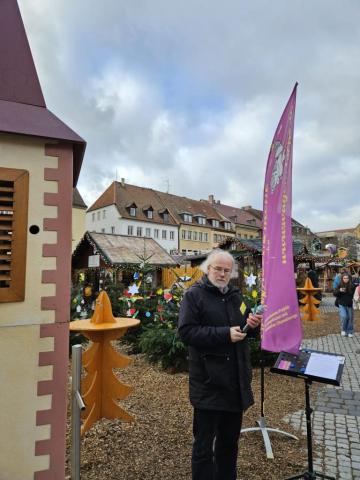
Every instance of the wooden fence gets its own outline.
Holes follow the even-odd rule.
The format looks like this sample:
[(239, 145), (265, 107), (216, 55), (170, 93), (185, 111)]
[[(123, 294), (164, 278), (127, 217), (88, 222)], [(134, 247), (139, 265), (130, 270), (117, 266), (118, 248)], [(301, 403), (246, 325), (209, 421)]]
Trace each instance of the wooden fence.
[(178, 277), (187, 276), (192, 278), (189, 281), (184, 283), (185, 287), (187, 288), (192, 285), (195, 281), (199, 280), (203, 276), (203, 272), (197, 267), (193, 267), (186, 265), (181, 267), (173, 268), (164, 268), (162, 271), (162, 283), (163, 288), (170, 288), (173, 284), (179, 280)]

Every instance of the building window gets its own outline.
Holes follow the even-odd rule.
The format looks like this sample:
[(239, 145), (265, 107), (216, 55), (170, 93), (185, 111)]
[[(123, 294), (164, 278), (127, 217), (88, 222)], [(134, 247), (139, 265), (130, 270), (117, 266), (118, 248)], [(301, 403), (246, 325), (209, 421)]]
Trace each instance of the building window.
[(220, 227), (219, 226), (219, 220), (217, 220), (213, 219), (212, 222), (212, 226), (216, 228)]
[(192, 240), (192, 231), (188, 230), (187, 233), (187, 240)]
[(204, 233), (203, 236), (204, 242), (208, 242), (208, 233)]
[(169, 220), (169, 215), (168, 213), (164, 213), (163, 216), (163, 218), (164, 222), (168, 222)]
[(142, 236), (142, 227), (137, 227), (137, 236)]
[(170, 231), (170, 240), (174, 240), (174, 234), (175, 232), (174, 231)]
[(103, 210), (103, 219), (107, 218), (106, 217), (106, 210)]
[(185, 222), (187, 222), (191, 223), (192, 221), (192, 215), (185, 213), (184, 212), (183, 217)]
[(203, 225), (207, 224), (206, 223), (206, 218), (204, 217), (198, 217), (198, 224)]
[(129, 211), (130, 215), (131, 216), (135, 217), (136, 215), (136, 207), (130, 207)]
[(182, 230), (182, 239), (185, 239), (186, 237), (186, 231), (184, 230)]
[(102, 228), (101, 231), (101, 233), (105, 233), (105, 228)]
[[(26, 256), (27, 232), (28, 202), (28, 195), (29, 173), (25, 170), (16, 169), (0, 168), (0, 247), (1, 251), (0, 266), (0, 302), (12, 302), (23, 301), (25, 297)], [(39, 231), (36, 225), (30, 227), (30, 233), (35, 235)]]
[(162, 230), (162, 239), (167, 239), (167, 231), (166, 230)]
[(100, 220), (101, 213), (99, 210), (97, 213), (97, 220)]
[(133, 226), (130, 226), (129, 224), (128, 229), (128, 235), (131, 236), (133, 235)]
[(193, 240), (196, 241), (197, 241), (198, 234), (195, 230), (193, 233)]
[(152, 219), (153, 219), (153, 210), (149, 209), (148, 211), (147, 209), (147, 218)]
[(229, 222), (224, 222), (224, 228), (227, 230), (231, 230), (231, 223)]
[(247, 239), (248, 237), (248, 235), (246, 234), (244, 234), (244, 238)]
[(92, 220), (94, 223), (95, 219), (95, 212), (93, 212), (92, 215)]
[(115, 227), (113, 226), (111, 226), (111, 233), (114, 234), (115, 234)]
[(199, 232), (199, 241), (202, 242), (203, 240), (203, 233), (201, 232)]
[(154, 229), (154, 238), (159, 238), (159, 229)]
[(151, 230), (150, 228), (146, 228), (145, 231), (145, 235), (146, 237), (150, 237), (151, 235)]
[(214, 241), (214, 242), (218, 242), (218, 235), (216, 234), (213, 235)]

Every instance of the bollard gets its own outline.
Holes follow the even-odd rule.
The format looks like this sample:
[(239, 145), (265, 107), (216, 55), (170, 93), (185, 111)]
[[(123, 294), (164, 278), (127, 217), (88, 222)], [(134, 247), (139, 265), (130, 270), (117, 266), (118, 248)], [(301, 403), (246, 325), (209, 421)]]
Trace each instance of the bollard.
[(80, 393), (81, 389), (82, 352), (82, 345), (74, 345), (72, 348), (72, 387), (71, 391), (72, 405), (71, 428), (71, 480), (80, 480), (80, 460), (81, 418), (80, 412), (86, 408)]

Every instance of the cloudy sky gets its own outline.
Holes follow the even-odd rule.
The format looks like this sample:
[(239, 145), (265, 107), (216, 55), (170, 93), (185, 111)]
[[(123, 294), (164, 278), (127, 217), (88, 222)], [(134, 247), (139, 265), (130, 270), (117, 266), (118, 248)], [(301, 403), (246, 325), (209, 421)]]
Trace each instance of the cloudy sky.
[(50, 109), (86, 140), (88, 144), (78, 187), (89, 206), (113, 180), (124, 177), (127, 182), (197, 199), (213, 194), (224, 204), (262, 208), (262, 189), (269, 147), (278, 122), (295, 82), (299, 81), (295, 127), (293, 171), (293, 217), (316, 232), (329, 229), (355, 227), (360, 221), (360, 95), (360, 0), (223, 0), (101, 0), (18, 0), (47, 104)]

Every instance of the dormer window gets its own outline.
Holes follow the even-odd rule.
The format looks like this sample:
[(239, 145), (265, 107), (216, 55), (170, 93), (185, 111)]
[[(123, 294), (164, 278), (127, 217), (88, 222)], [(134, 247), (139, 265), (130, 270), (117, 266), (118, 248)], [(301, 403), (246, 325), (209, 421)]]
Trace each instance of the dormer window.
[(255, 225), (256, 224), (256, 220), (254, 219), (249, 219), (248, 218), (247, 223), (251, 225)]
[(231, 223), (229, 222), (224, 222), (224, 229), (227, 230), (231, 230)]
[(163, 219), (164, 223), (168, 223), (169, 221), (169, 211), (165, 208), (166, 209), (159, 210), (159, 214)]
[(213, 219), (210, 221), (212, 222), (212, 226), (215, 228), (219, 228), (219, 220)]
[(198, 224), (201, 225), (206, 225), (206, 217), (205, 217), (201, 215), (194, 215), (194, 216), (196, 219)]
[(126, 206), (127, 210), (129, 211), (129, 215), (133, 217), (137, 216), (136, 215), (137, 206), (136, 205), (133, 201), (132, 203), (131, 203), (127, 205)]
[(185, 222), (192, 223), (192, 215), (189, 213), (184, 212), (182, 215)]
[(149, 219), (153, 219), (153, 209), (151, 205), (147, 205), (143, 207), (143, 211), (145, 216)]

